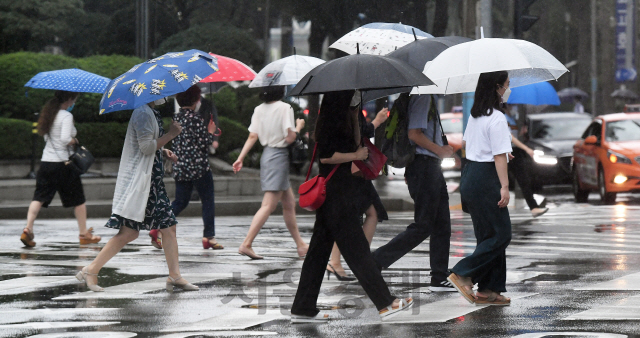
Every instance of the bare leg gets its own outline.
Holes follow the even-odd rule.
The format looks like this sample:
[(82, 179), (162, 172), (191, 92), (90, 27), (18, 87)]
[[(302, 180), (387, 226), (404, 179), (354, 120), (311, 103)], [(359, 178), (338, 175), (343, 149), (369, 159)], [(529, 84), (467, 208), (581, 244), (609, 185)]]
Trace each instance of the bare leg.
[(295, 242), (297, 247), (298, 255), (301, 257), (305, 256), (308, 250), (308, 244), (306, 244), (300, 236), (297, 224), (295, 210), (295, 198), (293, 192), (291, 188), (287, 189), (289, 190), (284, 191), (281, 198), (283, 209), (283, 215), (286, 226), (291, 235)]
[(121, 250), (124, 246), (138, 237), (139, 232), (125, 226), (122, 226), (117, 234), (109, 240), (96, 257), (86, 268), (86, 272), (97, 275), (85, 275), (85, 277), (88, 281), (89, 284), (97, 284), (97, 276), (102, 267)]
[(74, 210), (75, 216), (77, 220), (79, 229), (79, 234), (82, 235), (86, 233), (86, 226), (87, 214), (86, 203), (85, 205), (84, 203), (80, 205), (75, 207)]
[(252, 243), (272, 212), (276, 209), (278, 201), (279, 201), (282, 195), (282, 192), (265, 192), (263, 199), (261, 208), (257, 212), (254, 217), (251, 223), (250, 228), (243, 242), (240, 247), (240, 249), (247, 249), (251, 250)]
[(365, 214), (366, 216), (363, 226), (363, 230), (366, 238), (371, 246), (372, 239), (375, 233), (377, 227), (378, 219), (377, 211), (372, 204), (367, 210)]
[(29, 231), (33, 233), (33, 225), (36, 218), (42, 206), (42, 202), (36, 201), (32, 201), (29, 206), (27, 217), (27, 223), (26, 228), (30, 230)]
[(172, 227), (158, 230), (162, 233), (163, 243), (163, 247), (168, 268), (169, 272), (169, 276), (175, 279), (179, 278), (181, 274), (180, 273), (178, 255), (178, 247), (176, 233), (176, 226), (170, 226)]

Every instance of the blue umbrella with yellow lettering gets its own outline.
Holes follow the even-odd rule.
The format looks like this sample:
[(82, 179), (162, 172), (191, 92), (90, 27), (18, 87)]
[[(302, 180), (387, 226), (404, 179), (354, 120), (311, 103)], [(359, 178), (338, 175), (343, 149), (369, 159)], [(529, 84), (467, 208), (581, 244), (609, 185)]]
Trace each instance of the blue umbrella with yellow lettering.
[(218, 70), (217, 59), (207, 53), (194, 49), (189, 51), (168, 53), (135, 66), (125, 73), (117, 77), (109, 83), (100, 103), (100, 115), (116, 111), (134, 109), (152, 101), (182, 92)]

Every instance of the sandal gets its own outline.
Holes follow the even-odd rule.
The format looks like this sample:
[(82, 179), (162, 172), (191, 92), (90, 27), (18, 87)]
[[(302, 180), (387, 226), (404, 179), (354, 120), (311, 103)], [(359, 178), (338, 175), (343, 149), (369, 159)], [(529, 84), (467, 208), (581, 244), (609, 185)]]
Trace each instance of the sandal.
[(27, 228), (24, 228), (22, 233), (20, 239), (25, 246), (30, 247), (34, 247), (36, 244), (36, 242), (32, 240), (35, 238), (34, 233)]
[(477, 297), (476, 304), (485, 305), (510, 306), (510, 298), (501, 295), (495, 292), (491, 291), (489, 295), (487, 296), (481, 293), (477, 293), (476, 296)]
[[(220, 250), (225, 248), (220, 244), (216, 242), (214, 237), (208, 238), (207, 239), (206, 237), (202, 239), (202, 244), (204, 249), (208, 249), (211, 248), (214, 250)], [(213, 240), (214, 240), (214, 242), (210, 242)]]
[(80, 245), (92, 244), (100, 242), (101, 238), (101, 236), (94, 236), (93, 233), (93, 229), (92, 227), (88, 229), (87, 230), (84, 234), (80, 235), (79, 234), (79, 239)]
[(388, 306), (385, 308), (379, 311), (379, 314), (381, 318), (381, 320), (383, 320), (387, 319), (394, 314), (407, 309), (411, 307), (413, 304), (413, 299), (409, 297), (410, 298), (400, 299), (399, 301), (399, 305), (395, 308), (393, 307), (393, 303)]
[(462, 294), (467, 301), (472, 304), (476, 303), (477, 297), (473, 291), (473, 285), (463, 282), (460, 276), (452, 272), (447, 279), (455, 288), (458, 292)]
[(80, 281), (85, 283), (86, 287), (95, 292), (104, 292), (103, 288), (96, 284), (90, 284), (88, 280), (87, 281), (87, 276), (97, 276), (97, 274), (86, 272), (87, 267), (83, 267), (76, 275), (76, 278)]
[(162, 249), (162, 239), (163, 238), (159, 237), (159, 232), (157, 229), (153, 229), (149, 231), (149, 235), (151, 238), (151, 245), (158, 249)]
[(291, 323), (327, 323), (330, 317), (328, 313), (323, 312), (319, 312), (316, 316), (311, 316), (299, 315), (291, 314)]

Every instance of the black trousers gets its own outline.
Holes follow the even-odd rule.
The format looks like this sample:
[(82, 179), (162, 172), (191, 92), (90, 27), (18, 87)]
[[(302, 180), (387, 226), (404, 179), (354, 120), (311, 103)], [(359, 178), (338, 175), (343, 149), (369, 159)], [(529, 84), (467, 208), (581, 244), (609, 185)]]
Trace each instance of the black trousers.
[(451, 231), (451, 226), (449, 206), (449, 198), (439, 159), (429, 156), (417, 155), (414, 161), (407, 166), (405, 173), (410, 194), (415, 203), (414, 222), (389, 242), (376, 250), (373, 254), (374, 258), (380, 267), (387, 268), (430, 236), (430, 259), (432, 283), (444, 281), (447, 277)]
[(363, 288), (378, 310), (382, 309), (390, 305), (395, 299), (391, 294), (371, 254), (368, 241), (365, 236), (359, 221), (358, 199), (362, 197), (366, 188), (364, 180), (351, 175), (349, 171), (342, 172), (338, 171), (327, 184), (327, 197), (324, 204), (317, 210), (315, 226), (306, 257), (302, 267), (301, 275), (296, 295), (291, 310), (291, 314), (314, 316), (319, 312), (317, 308), (317, 300), (334, 241), (340, 250), (342, 255)]
[(501, 186), (494, 162), (480, 162), (468, 161), (462, 173), (460, 189), (462, 201), (466, 204), (472, 219), (477, 245), (473, 253), (460, 261), (452, 268), (453, 272), (460, 276), (471, 277), (474, 284), (478, 283), (478, 290), (483, 291), (487, 289), (496, 292), (506, 292), (506, 256), (505, 251), (511, 240), (511, 224), (508, 209), (498, 207)]
[(516, 180), (523, 194), (529, 209), (539, 208), (539, 206), (533, 196), (533, 191), (531, 173), (531, 169), (533, 165), (531, 157), (522, 149), (514, 147), (512, 153), (515, 157), (508, 163), (508, 169)]

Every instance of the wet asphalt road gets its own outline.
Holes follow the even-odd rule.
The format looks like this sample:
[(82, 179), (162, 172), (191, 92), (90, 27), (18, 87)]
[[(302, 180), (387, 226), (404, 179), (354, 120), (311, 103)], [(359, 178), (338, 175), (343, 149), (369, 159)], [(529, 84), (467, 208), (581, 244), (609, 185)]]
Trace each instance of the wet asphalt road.
[[(32, 249), (23, 248), (18, 238), (25, 220), (0, 221), (0, 337), (161, 337), (256, 336), (313, 337), (318, 336), (351, 337), (355, 336), (434, 337), (640, 337), (640, 195), (621, 195), (616, 206), (602, 206), (594, 193), (587, 204), (575, 204), (566, 186), (546, 190), (549, 213), (534, 220), (526, 209), (511, 209), (513, 240), (507, 251), (508, 276), (507, 288), (512, 299), (511, 307), (484, 307), (470, 305), (456, 293), (432, 293), (428, 291), (429, 277), (428, 242), (422, 244), (383, 273), (394, 295), (415, 297), (417, 305), (382, 324), (373, 305), (357, 282), (341, 283), (332, 278), (324, 281), (319, 307), (329, 311), (334, 319), (327, 324), (290, 324), (287, 314), (294, 295), (302, 261), (296, 257), (295, 244), (288, 235), (281, 216), (272, 216), (253, 244), (256, 252), (265, 256), (264, 261), (251, 261), (237, 254), (237, 248), (246, 233), (251, 217), (221, 217), (216, 220), (217, 239), (226, 249), (217, 251), (203, 250), (200, 244), (201, 219), (180, 217), (178, 231), (182, 274), (201, 287), (201, 291), (168, 293), (163, 290), (167, 272), (162, 251), (150, 247), (147, 232), (143, 232), (100, 272), (100, 284), (107, 289), (104, 293), (89, 292), (72, 277), (80, 268), (93, 259), (102, 245), (78, 246), (75, 220), (37, 220), (35, 229), (37, 246)], [(469, 216), (453, 209), (450, 266), (474, 250), (475, 242)], [(371, 247), (383, 245), (412, 221), (412, 212), (390, 213), (391, 221), (380, 224)], [(298, 221), (304, 240), (309, 241), (314, 220), (313, 216), (299, 216)], [(103, 227), (105, 219), (90, 219), (89, 223), (106, 242), (115, 232)], [(395, 181), (385, 188), (402, 190), (402, 182)]]

